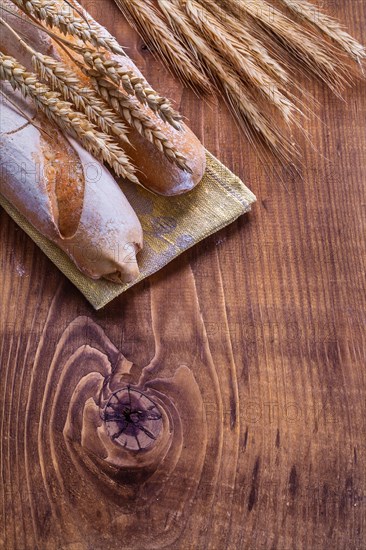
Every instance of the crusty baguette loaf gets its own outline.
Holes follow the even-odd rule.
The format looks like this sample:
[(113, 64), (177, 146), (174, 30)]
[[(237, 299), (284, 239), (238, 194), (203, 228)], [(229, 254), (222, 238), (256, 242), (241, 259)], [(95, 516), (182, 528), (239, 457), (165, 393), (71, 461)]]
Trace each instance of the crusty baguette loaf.
[[(32, 224), (35, 228), (65, 251), (83, 273), (95, 280), (103, 277), (116, 282), (129, 282), (140, 274), (135, 256), (142, 247), (142, 228), (136, 215), (118, 185), (107, 170), (76, 142), (66, 137), (40, 114), (36, 114), (34, 107), (6, 86), (6, 95), (19, 106), (20, 112), (3, 98), (0, 107), (0, 148), (1, 152), (0, 171), (0, 191)], [(37, 127), (24, 118), (24, 114), (34, 120)]]
[[(175, 195), (189, 191), (202, 179), (206, 165), (205, 149), (190, 129), (183, 124), (183, 131), (178, 131), (164, 122), (157, 116), (153, 115), (153, 119), (169, 140), (187, 159), (187, 164), (193, 173), (184, 171), (171, 162), (151, 143), (131, 127), (128, 135), (131, 145), (123, 144), (124, 149), (138, 170), (138, 177), (143, 185), (154, 192), (165, 195)], [(29, 43), (41, 53), (51, 55), (57, 59), (61, 60), (80, 76), (82, 80), (86, 79), (77, 69), (59, 45), (46, 34), (30, 25), (25, 21), (22, 25), (22, 34), (26, 36)], [(0, 44), (7, 53), (15, 57), (30, 70), (32, 70), (30, 54), (18, 45), (7, 29), (1, 28)], [(118, 60), (126, 70), (131, 70), (136, 74), (142, 77), (141, 73), (129, 57), (112, 54), (107, 54)], [(107, 37), (111, 36), (106, 29), (97, 23), (77, 2), (72, 1), (79, 13), (83, 12), (85, 16), (93, 25), (98, 27), (101, 34)], [(8, 20), (16, 27), (20, 22), (7, 15)], [(150, 116), (152, 112), (147, 108), (142, 106)], [(74, 37), (68, 36), (68, 40), (72, 41)], [(141, 107), (140, 103), (136, 100), (137, 105)], [(52, 30), (57, 33), (57, 28)], [(2, 0), (6, 3), (10, 0)]]
[[(183, 123), (183, 131), (176, 130), (156, 117), (157, 124), (181, 153), (187, 158), (187, 164), (192, 169), (192, 174), (183, 171), (176, 166), (171, 164), (153, 145), (139, 135), (135, 130), (131, 130), (130, 139), (132, 147), (126, 149), (133, 162), (142, 172), (141, 180), (145, 186), (160, 194), (173, 195), (187, 192), (200, 182), (204, 174), (206, 166), (205, 149), (193, 132)], [(76, 0), (72, 0), (72, 4), (94, 25), (98, 26), (100, 33), (107, 37), (112, 35), (102, 26), (98, 24)], [(129, 57), (111, 54), (112, 58), (117, 59), (126, 69), (130, 69), (139, 76), (143, 76), (139, 70)]]

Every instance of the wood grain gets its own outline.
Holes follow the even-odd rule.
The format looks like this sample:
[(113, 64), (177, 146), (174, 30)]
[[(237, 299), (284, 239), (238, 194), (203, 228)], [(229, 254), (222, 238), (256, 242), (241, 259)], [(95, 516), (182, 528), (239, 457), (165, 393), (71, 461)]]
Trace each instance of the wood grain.
[[(206, 147), (245, 180), (260, 199), (251, 214), (200, 244), (99, 312), (94, 312), (84, 299), (4, 213), (0, 212), (0, 286), (1, 290), (0, 343), (0, 547), (8, 550), (37, 549), (100, 550), (105, 548), (298, 550), (307, 549), (366, 549), (366, 442), (365, 367), (366, 352), (365, 235), (366, 123), (365, 84), (360, 82), (347, 92), (343, 103), (318, 84), (303, 81), (313, 94), (313, 115), (303, 123), (312, 136), (314, 148), (304, 142), (303, 180), (284, 177), (285, 185), (281, 184), (270, 166), (264, 167), (221, 105), (204, 103), (182, 88), (125, 23), (112, 2), (86, 0), (88, 9), (119, 38), (153, 85), (175, 100)], [(108, 436), (104, 416), (109, 398), (127, 387), (141, 389), (156, 405), (162, 420), (155, 439), (144, 453), (132, 454)], [(329, 3), (328, 11), (343, 21), (354, 35), (365, 42), (366, 3), (362, 0)]]

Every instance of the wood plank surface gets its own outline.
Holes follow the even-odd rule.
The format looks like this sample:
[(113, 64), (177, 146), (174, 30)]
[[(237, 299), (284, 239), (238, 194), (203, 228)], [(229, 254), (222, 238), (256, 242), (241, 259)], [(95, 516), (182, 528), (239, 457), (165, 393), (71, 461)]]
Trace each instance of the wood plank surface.
[[(366, 124), (365, 83), (359, 82), (345, 93), (344, 103), (314, 81), (302, 81), (315, 99), (306, 101), (315, 113), (303, 122), (312, 137), (314, 148), (300, 136), (304, 152), (302, 179), (285, 176), (282, 185), (270, 166), (264, 168), (222, 105), (205, 103), (180, 86), (127, 25), (111, 1), (87, 0), (83, 4), (116, 35), (151, 83), (175, 101), (204, 145), (247, 183), (259, 198), (251, 213), (193, 248), (154, 276), (135, 287), (97, 313), (2, 210), (0, 214), (0, 547), (8, 550), (41, 549), (96, 550), (120, 548), (142, 549), (357, 550), (366, 549), (366, 372), (366, 265), (365, 242), (366, 216)], [(138, 383), (157, 405), (161, 415), (150, 421), (162, 434), (152, 449), (135, 454), (119, 448), (104, 436), (101, 409), (116, 391)], [(342, 20), (356, 37), (365, 42), (366, 2), (362, 0), (328, 1), (328, 12)]]

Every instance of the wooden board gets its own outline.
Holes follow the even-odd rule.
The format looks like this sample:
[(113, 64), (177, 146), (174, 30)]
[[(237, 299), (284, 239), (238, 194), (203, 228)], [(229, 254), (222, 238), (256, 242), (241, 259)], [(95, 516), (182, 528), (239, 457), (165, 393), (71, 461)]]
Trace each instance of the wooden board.
[[(202, 243), (97, 313), (1, 210), (0, 297), (0, 547), (8, 550), (37, 549), (101, 550), (105, 548), (298, 550), (302, 549), (366, 549), (366, 482), (365, 329), (366, 127), (365, 83), (359, 83), (347, 92), (343, 103), (317, 83), (305, 82), (315, 99), (309, 103), (315, 113), (304, 123), (312, 137), (314, 148), (304, 141), (303, 179), (288, 179), (283, 186), (269, 168), (266, 172), (244, 138), (240, 135), (224, 107), (205, 104), (180, 87), (127, 25), (110, 2), (87, 0), (84, 5), (118, 37), (154, 86), (175, 100), (206, 147), (251, 186), (259, 200), (252, 213)], [(151, 421), (162, 435), (150, 449), (134, 456), (104, 438), (102, 410), (112, 393), (142, 378), (162, 417)], [(329, 4), (329, 12), (342, 20), (359, 39), (365, 41), (366, 1), (345, 0)], [(130, 459), (129, 472), (119, 470)]]

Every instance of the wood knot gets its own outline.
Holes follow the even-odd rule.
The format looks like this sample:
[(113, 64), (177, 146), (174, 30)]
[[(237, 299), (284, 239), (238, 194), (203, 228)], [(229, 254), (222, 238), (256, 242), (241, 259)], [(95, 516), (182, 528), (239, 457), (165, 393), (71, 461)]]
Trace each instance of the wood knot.
[(141, 391), (129, 385), (114, 392), (110, 397), (103, 411), (103, 419), (106, 425), (107, 432), (112, 440), (116, 442), (124, 448), (131, 451), (140, 451), (148, 449), (155, 443), (162, 431), (163, 427), (163, 422), (162, 415), (158, 406), (151, 398)]

